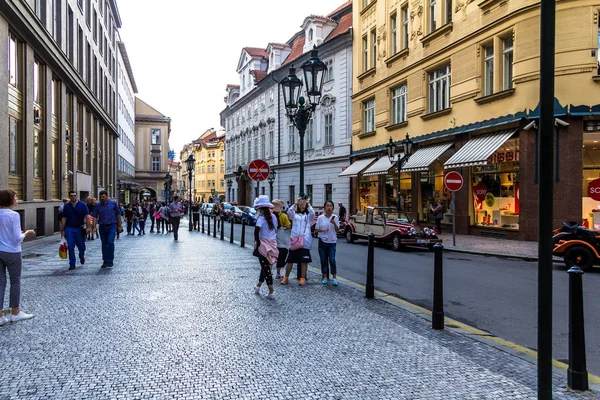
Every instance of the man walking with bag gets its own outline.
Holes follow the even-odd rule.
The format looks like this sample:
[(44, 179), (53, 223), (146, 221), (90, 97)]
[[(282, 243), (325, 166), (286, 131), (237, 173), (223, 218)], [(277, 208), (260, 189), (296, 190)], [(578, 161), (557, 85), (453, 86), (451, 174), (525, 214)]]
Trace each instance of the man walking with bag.
[(107, 191), (103, 190), (99, 193), (100, 202), (97, 203), (91, 215), (98, 220), (99, 230), (102, 246), (103, 263), (101, 268), (112, 268), (114, 260), (114, 241), (117, 232), (121, 233), (123, 230), (122, 226), (121, 211), (119, 207), (115, 201), (109, 199)]
[(178, 239), (178, 231), (180, 223), (180, 220), (183, 209), (180, 200), (179, 196), (175, 196), (173, 202), (168, 206), (170, 219), (169, 221), (172, 226), (172, 228), (174, 235), (174, 240), (177, 241)]
[(69, 192), (70, 201), (63, 208), (61, 223), (61, 237), (65, 237), (68, 245), (69, 263), (69, 270), (74, 270), (76, 267), (75, 246), (77, 246), (81, 265), (85, 264), (85, 252), (86, 248), (84, 235), (89, 234), (91, 230), (91, 225), (89, 219), (89, 210), (85, 203), (79, 200), (76, 191)]

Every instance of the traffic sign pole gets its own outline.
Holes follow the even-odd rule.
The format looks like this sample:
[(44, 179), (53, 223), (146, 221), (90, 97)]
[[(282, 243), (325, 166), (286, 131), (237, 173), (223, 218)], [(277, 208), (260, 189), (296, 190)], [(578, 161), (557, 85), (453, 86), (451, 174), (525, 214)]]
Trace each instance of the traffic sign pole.
[(456, 227), (455, 220), (456, 222), (455, 207), (455, 198), (456, 200), (455, 192), (452, 192), (452, 201), (451, 205), (453, 216), (452, 215), (453, 225), (453, 246), (456, 246)]
[(455, 204), (456, 192), (461, 189), (464, 183), (463, 178), (461, 174), (455, 171), (450, 171), (445, 175), (444, 182), (445, 186), (452, 194), (451, 210), (452, 212), (452, 221), (453, 229), (452, 227), (453, 241), (453, 246), (456, 246), (456, 221)]

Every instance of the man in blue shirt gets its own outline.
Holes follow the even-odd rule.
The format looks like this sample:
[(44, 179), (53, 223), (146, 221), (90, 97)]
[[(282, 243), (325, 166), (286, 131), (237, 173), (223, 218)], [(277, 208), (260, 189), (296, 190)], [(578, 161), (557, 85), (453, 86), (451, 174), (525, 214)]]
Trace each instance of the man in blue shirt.
[(69, 261), (69, 270), (74, 270), (76, 262), (75, 253), (75, 246), (77, 246), (79, 254), (79, 258), (82, 265), (85, 263), (85, 250), (86, 250), (84, 233), (89, 234), (90, 231), (88, 222), (89, 214), (88, 208), (83, 202), (79, 200), (75, 191), (69, 192), (70, 202), (65, 204), (62, 211), (61, 226), (61, 236), (65, 237), (68, 245)]
[(121, 211), (119, 207), (115, 201), (109, 199), (107, 191), (104, 190), (99, 193), (100, 202), (96, 203), (95, 207), (91, 215), (94, 218), (98, 219), (99, 230), (102, 246), (103, 263), (101, 268), (112, 268), (114, 259), (114, 243), (117, 230), (120, 234), (123, 230), (122, 226)]

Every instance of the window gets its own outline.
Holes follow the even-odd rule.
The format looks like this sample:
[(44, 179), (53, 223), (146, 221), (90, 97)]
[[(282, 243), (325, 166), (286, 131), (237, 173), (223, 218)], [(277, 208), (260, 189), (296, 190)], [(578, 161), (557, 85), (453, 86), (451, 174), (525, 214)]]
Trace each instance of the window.
[(242, 75), (242, 90), (246, 89), (245, 88), (245, 75)]
[(369, 69), (368, 66), (368, 40), (366, 36), (364, 36), (362, 41), (363, 43), (363, 72), (365, 72)]
[(446, 65), (429, 73), (429, 112), (431, 113), (443, 110), (449, 107), (450, 75), (450, 65)]
[(398, 49), (397, 48), (397, 15), (394, 13), (390, 18), (390, 39), (391, 51), (390, 51), (392, 56), (396, 54)]
[(79, 9), (83, 11), (83, 0), (77, 0), (77, 2)]
[(325, 184), (325, 201), (333, 201), (332, 196), (332, 184)]
[(311, 28), (310, 30), (309, 28), (308, 37), (309, 42), (312, 42), (313, 40), (313, 29)]
[(152, 171), (155, 172), (160, 172), (160, 157), (153, 156), (152, 159)]
[(445, 19), (444, 23), (448, 23), (452, 22), (452, 0), (445, 0)]
[(324, 81), (326, 82), (330, 81), (334, 79), (333, 68), (333, 59), (330, 59), (326, 61), (325, 62), (326, 67)]
[(73, 11), (70, 6), (68, 6), (67, 23), (67, 38), (66, 42), (67, 50), (67, 55), (70, 62), (74, 64), (74, 16)]
[(43, 68), (36, 59), (36, 61), (34, 61), (33, 82), (34, 89), (33, 90), (34, 99), (34, 103), (42, 104), (44, 96), (43, 95), (43, 87), (44, 89), (43, 79), (44, 77)]
[(325, 115), (324, 116), (324, 137), (325, 141), (324, 145), (327, 146), (331, 146), (334, 144), (333, 141), (333, 115), (331, 114), (327, 114)]
[(154, 145), (159, 145), (160, 143), (160, 130), (158, 129), (152, 129), (151, 132), (151, 144)]
[(274, 104), (274, 93), (272, 89), (269, 92), (269, 104)]
[(46, 0), (35, 0), (35, 11), (36, 15), (38, 18), (42, 23), (42, 25), (46, 26)]
[(494, 93), (494, 53), (493, 44), (484, 48), (484, 95), (490, 95)]
[(288, 152), (291, 153), (296, 151), (295, 148), (295, 128), (293, 124), (289, 124), (288, 127), (288, 140), (289, 138), (288, 147)]
[(406, 121), (407, 117), (406, 116), (407, 89), (406, 84), (403, 85), (392, 90), (392, 125), (398, 124)]
[(373, 30), (371, 33), (372, 54), (371, 57), (371, 67), (374, 68), (376, 67), (377, 53), (377, 47), (376, 30)]
[(21, 51), (21, 45), (15, 35), (9, 32), (8, 51), (8, 62), (9, 84), (20, 90), (21, 84), (21, 70), (22, 66)]
[(264, 158), (266, 158), (266, 140), (265, 135), (261, 135), (260, 144), (261, 142), (261, 149), (259, 157)]
[(291, 204), (295, 204), (296, 200), (295, 191), (295, 186), (291, 185), (292, 186), (289, 186), (289, 200)]
[(241, 144), (241, 149), (240, 156), (241, 158), (240, 163), (243, 164), (245, 163), (245, 158), (244, 160), (245, 154), (245, 144), (243, 141)]
[(274, 131), (270, 131), (269, 134), (269, 155), (272, 157), (274, 157), (275, 153), (275, 146)]
[(365, 8), (370, 5), (373, 0), (363, 0), (363, 8)]
[[(513, 63), (513, 39), (512, 35), (503, 40), (503, 90), (508, 90), (512, 88), (513, 71), (512, 67)], [(599, 44), (600, 46), (600, 39)]]
[(84, 70), (84, 49), (83, 30), (80, 28), (78, 28), (78, 44), (77, 49), (78, 55), (77, 68), (80, 76), (83, 78)]
[(33, 160), (34, 164), (33, 167), (34, 173), (34, 177), (39, 179), (43, 178), (43, 165), (44, 167), (43, 158), (43, 153), (45, 149), (43, 142), (44, 136), (40, 130), (34, 128), (33, 145), (34, 146), (33, 153)]
[(313, 185), (306, 185), (306, 196), (310, 197), (312, 200), (313, 196)]
[(403, 36), (402, 43), (402, 47), (404, 48), (408, 48), (409, 38), (409, 16), (408, 7), (404, 7), (402, 8), (403, 30), (402, 34)]
[(247, 160), (248, 162), (252, 161), (252, 144), (250, 140), (248, 141), (247, 152)]
[(254, 150), (253, 155), (254, 153), (254, 159), (258, 159), (259, 158), (258, 151), (259, 148), (258, 143), (258, 138), (255, 138), (254, 141), (254, 145), (253, 143)]
[(91, 28), (91, 0), (87, 0), (86, 3), (85, 13), (86, 15), (86, 23), (89, 29), (90, 26)]
[(313, 119), (310, 119), (307, 125), (305, 139), (306, 137), (306, 143), (305, 141), (306, 149), (313, 149), (314, 147), (314, 140)]
[(364, 133), (372, 132), (375, 131), (374, 115), (375, 113), (375, 100), (371, 99), (363, 103), (364, 109)]
[(22, 122), (13, 117), (9, 115), (9, 173), (18, 175), (22, 174), (23, 149), (22, 126)]
[(430, 0), (429, 5), (429, 32), (432, 32), (436, 30), (437, 26), (437, 17), (436, 15), (437, 11), (437, 7), (436, 0)]

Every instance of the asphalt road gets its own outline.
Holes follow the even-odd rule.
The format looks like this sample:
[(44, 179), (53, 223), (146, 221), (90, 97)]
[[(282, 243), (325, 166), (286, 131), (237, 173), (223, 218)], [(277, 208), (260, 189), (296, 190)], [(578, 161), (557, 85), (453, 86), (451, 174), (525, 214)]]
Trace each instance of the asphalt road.
[[(447, 252), (444, 256), (444, 309), (445, 315), (509, 341), (533, 349), (537, 349), (537, 263), (496, 257)], [(375, 289), (382, 291), (428, 309), (432, 309), (433, 277), (433, 253), (419, 248), (410, 249), (404, 252), (393, 252), (388, 246), (375, 246)], [(600, 376), (600, 317), (600, 270), (584, 274), (584, 305), (588, 372)], [(564, 264), (554, 263), (553, 272), (553, 357), (558, 360), (568, 363), (568, 276)], [(336, 256), (339, 276), (364, 285), (366, 276), (367, 242), (362, 240), (349, 245), (344, 239), (339, 239)], [(314, 266), (320, 267), (316, 240), (314, 240), (311, 252)], [(253, 243), (253, 227), (246, 227), (246, 244)], [(234, 238), (240, 240), (241, 225), (236, 224)], [(229, 237), (230, 225), (225, 223), (225, 235)]]

